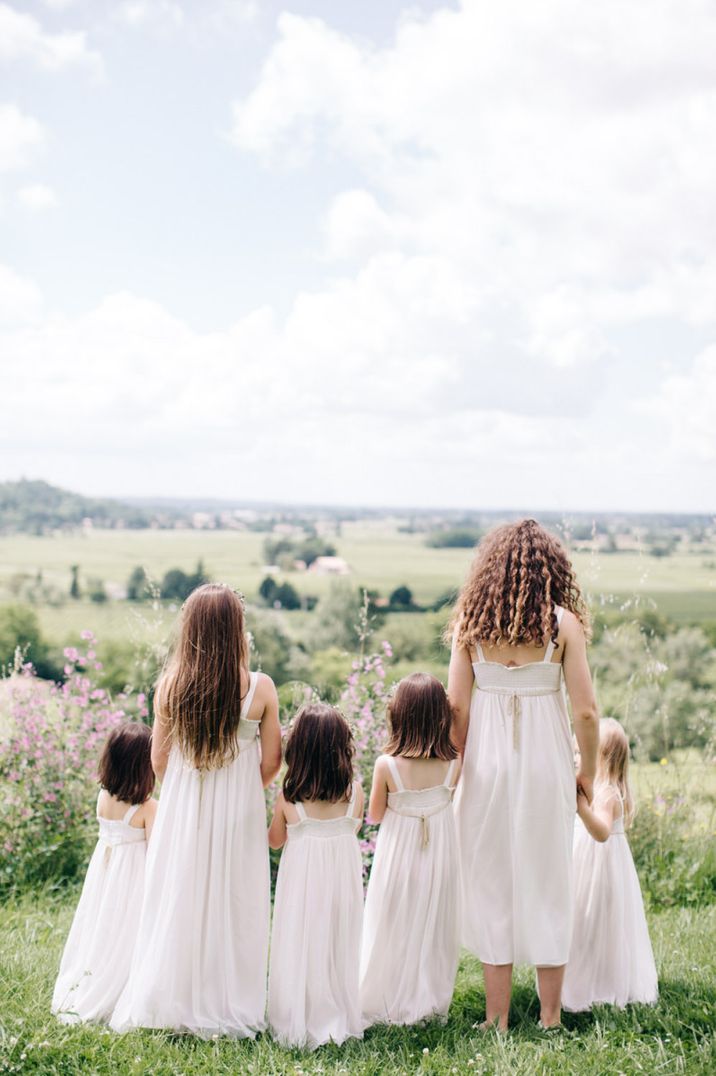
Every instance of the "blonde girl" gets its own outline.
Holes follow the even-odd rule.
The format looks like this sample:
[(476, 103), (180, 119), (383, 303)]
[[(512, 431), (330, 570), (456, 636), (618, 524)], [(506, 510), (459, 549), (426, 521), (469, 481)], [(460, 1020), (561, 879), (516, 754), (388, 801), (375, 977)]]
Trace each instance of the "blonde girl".
[(507, 1028), (513, 964), (536, 965), (541, 1005), (540, 1024), (548, 1028), (560, 1023), (560, 998), (572, 927), (572, 845), (576, 792), (570, 724), (562, 688), (565, 683), (582, 760), (577, 782), (590, 800), (596, 765), (598, 718), (586, 653), (588, 617), (569, 558), (559, 540), (530, 518), (496, 528), (481, 541), (455, 609), (448, 691), (455, 715), (453, 736), (463, 756), (463, 778), (455, 801), (463, 891), (463, 944), (482, 960), (486, 987), (486, 1023)]
[(600, 745), (594, 799), (590, 806), (584, 793), (578, 793), (578, 816), (574, 838), (575, 901), (573, 939), (563, 987), (563, 1006), (570, 1011), (588, 1010), (592, 1005), (609, 1003), (621, 1007), (632, 1002), (655, 1003), (658, 996), (658, 982), (638, 878), (625, 832), (633, 819), (634, 805), (628, 777), (629, 743), (623, 728), (616, 720), (609, 718), (600, 721)]
[(144, 902), (129, 980), (110, 1022), (115, 1030), (150, 1027), (189, 1031), (202, 1035), (253, 1036), (264, 1027), (269, 919), (269, 864), (263, 788), (275, 777), (281, 762), (277, 693), (268, 675), (250, 671), (242, 600), (229, 586), (208, 583), (191, 593), (182, 612), (178, 644), (156, 689), (152, 760), (163, 787), (148, 863)]

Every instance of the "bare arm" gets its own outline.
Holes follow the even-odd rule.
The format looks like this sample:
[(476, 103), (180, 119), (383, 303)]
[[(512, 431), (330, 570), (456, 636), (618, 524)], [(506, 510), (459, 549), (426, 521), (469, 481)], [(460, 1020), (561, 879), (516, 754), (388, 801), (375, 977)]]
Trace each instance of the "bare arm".
[(265, 706), (260, 728), (261, 754), (261, 775), (264, 788), (272, 782), (280, 770), (282, 757), (281, 748), (281, 729), (279, 721), (279, 705), (275, 686), (268, 676), (261, 674), (262, 695)]
[(387, 765), (382, 757), (379, 757), (375, 764), (368, 808), (368, 822), (379, 825), (385, 814), (388, 802)]
[(577, 799), (577, 811), (587, 830), (594, 840), (602, 843), (607, 841), (611, 833), (615, 810), (615, 803), (613, 799), (606, 803), (600, 803), (598, 807), (590, 807), (586, 795), (579, 789)]
[(285, 802), (283, 793), (280, 793), (275, 804), (274, 811), (268, 834), (268, 843), (272, 849), (277, 849), (282, 848), (286, 841), (287, 837), (287, 826), (285, 812)]
[(154, 720), (152, 732), (151, 753), (151, 763), (154, 771), (160, 781), (164, 779), (171, 747), (171, 743), (166, 719), (162, 714), (162, 684), (160, 680), (155, 693), (154, 704)]
[(457, 629), (454, 634), (448, 676), (448, 696), (453, 712), (452, 737), (454, 743), (459, 752), (463, 754), (469, 724), (470, 706), (474, 682), (474, 674), (469, 653), (465, 648), (457, 645)]
[(581, 757), (577, 781), (578, 787), (582, 789), (591, 803), (593, 795), (593, 783), (596, 772), (599, 737), (599, 719), (592, 681), (587, 659), (585, 638), (582, 626), (575, 615), (566, 610), (563, 620), (564, 647), (563, 668), (566, 686), (571, 705), (575, 733)]

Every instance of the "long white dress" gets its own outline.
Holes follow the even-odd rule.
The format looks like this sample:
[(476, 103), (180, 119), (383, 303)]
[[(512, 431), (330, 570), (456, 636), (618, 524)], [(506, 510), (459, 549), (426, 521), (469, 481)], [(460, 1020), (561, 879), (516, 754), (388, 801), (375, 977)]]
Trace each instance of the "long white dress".
[(239, 751), (236, 759), (219, 769), (201, 773), (173, 746), (169, 758), (147, 861), (145, 893), (135, 952), (127, 985), (119, 1000), (109, 1025), (118, 1032), (143, 1027), (184, 1030), (206, 1037), (217, 1034), (250, 1038), (264, 1028), (270, 899), (269, 861), (265, 806), (257, 738), (260, 722), (246, 720), (256, 689), (258, 674), (252, 672), (237, 731)]
[(366, 1023), (412, 1024), (435, 1016), (445, 1019), (452, 999), (459, 958), (460, 934), (460, 907), (458, 849), (452, 805), (454, 762), (448, 763), (443, 784), (422, 790), (405, 789), (394, 758), (386, 756), (397, 791), (388, 793), (388, 807), (379, 830), (366, 899), (361, 966), (361, 1006)]
[(283, 1045), (313, 1048), (330, 1041), (340, 1044), (350, 1037), (362, 1037), (363, 1029), (359, 1005), (358, 978), (363, 910), (362, 866), (357, 834), (362, 819), (355, 817), (356, 784), (345, 814), (331, 819), (309, 818), (302, 803), (295, 803), (300, 821), (287, 827), (287, 841), (281, 857), (276, 889), (271, 947), (268, 1014), (272, 1033)]
[(131, 826), (130, 822), (140, 805), (130, 806), (121, 820), (109, 820), (98, 815), (99, 838), (91, 858), (80, 898), (64, 949), (52, 999), (52, 1010), (62, 1022), (107, 1021), (127, 980), (138, 924), (143, 894), (147, 843), (145, 829)]
[(621, 1007), (633, 1002), (654, 1004), (658, 997), (658, 979), (643, 904), (640, 886), (624, 827), (622, 799), (617, 788), (606, 785), (596, 791), (595, 804), (606, 806), (617, 797), (621, 806), (607, 842), (596, 842), (578, 817), (575, 825), (574, 840), (575, 904), (574, 927), (570, 956), (565, 975), (562, 998), (564, 1009), (571, 1011), (583, 1011), (596, 1004), (611, 1004)]
[[(559, 966), (567, 963), (572, 925), (572, 838), (576, 804), (576, 786), (570, 726), (563, 690), (561, 663), (551, 661), (555, 646), (550, 640), (542, 661), (515, 667), (485, 660), (480, 646), (473, 667), (475, 680), (461, 778), (455, 802), (463, 893), (462, 943), (484, 963)], [(561, 621), (562, 609), (557, 607), (557, 619)]]

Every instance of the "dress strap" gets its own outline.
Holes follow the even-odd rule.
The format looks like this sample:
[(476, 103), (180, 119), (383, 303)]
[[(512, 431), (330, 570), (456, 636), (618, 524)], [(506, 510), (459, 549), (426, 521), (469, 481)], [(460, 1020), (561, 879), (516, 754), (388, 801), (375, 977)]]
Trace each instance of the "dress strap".
[(249, 688), (246, 696), (241, 706), (240, 717), (244, 717), (249, 711), (254, 697), (258, 682), (258, 677), (259, 675), (257, 671), (251, 671), (249, 674)]
[(307, 820), (307, 815), (303, 803), (297, 801), (294, 805), (296, 809), (300, 821), (304, 821)]
[(486, 660), (481, 646), (479, 642), (476, 645), (477, 658), (479, 663), (485, 663)]
[(100, 801), (103, 789), (100, 788), (97, 799), (96, 808), (96, 816), (99, 821), (101, 817), (99, 809)]
[(443, 784), (447, 787), (451, 787), (451, 782), (453, 773), (457, 763), (457, 759), (452, 759), (449, 764)]
[(405, 791), (404, 785), (398, 771), (397, 765), (393, 756), (387, 755), (384, 757), (386, 757), (390, 771), (396, 785), (398, 791)]
[(123, 816), (122, 821), (125, 824), (129, 824), (134, 816), (142, 805), (143, 804), (135, 804), (130, 806)]
[(353, 780), (352, 784), (352, 788), (351, 797), (348, 805), (346, 811), (346, 816), (352, 816), (355, 804), (357, 791), (357, 782)]
[[(551, 638), (550, 639), (546, 648), (543, 660), (545, 664), (550, 662), (555, 649), (555, 645)], [(561, 606), (555, 606), (555, 611), (558, 625), (558, 629), (561, 624), (563, 609)]]

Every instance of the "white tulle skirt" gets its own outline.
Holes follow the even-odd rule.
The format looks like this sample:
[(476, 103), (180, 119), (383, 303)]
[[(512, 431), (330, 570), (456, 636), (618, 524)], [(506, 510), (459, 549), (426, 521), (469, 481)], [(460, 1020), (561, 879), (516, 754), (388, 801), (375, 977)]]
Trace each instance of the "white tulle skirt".
[(658, 980), (638, 878), (627, 839), (623, 833), (613, 833), (604, 844), (594, 841), (578, 818), (575, 825), (574, 858), (575, 905), (572, 944), (564, 982), (562, 998), (563, 1006), (567, 1011), (583, 1011), (596, 1004), (611, 1004), (622, 1007), (632, 1002), (655, 1003), (658, 997)]
[(366, 1023), (412, 1024), (432, 1017), (446, 1018), (452, 998), (459, 959), (460, 933), (460, 903), (457, 840), (451, 805), (429, 818), (429, 843), (425, 848), (423, 827), (419, 819), (388, 810), (380, 826), (366, 900), (361, 965), (361, 1006)]
[(141, 1027), (184, 1030), (206, 1037), (217, 1034), (251, 1038), (264, 1027), (269, 920), (269, 864), (265, 803), (260, 774), (258, 747), (254, 740), (229, 765), (202, 775), (172, 748), (147, 859), (145, 897), (129, 979), (112, 1016), (111, 1027), (118, 1032)]
[[(359, 1004), (358, 979), (363, 908), (362, 870), (360, 848), (354, 832), (349, 831), (337, 836), (312, 836), (303, 833), (297, 838), (289, 839), (281, 858), (275, 898), (269, 983), (269, 1023), (274, 1037), (285, 1046), (297, 1046), (312, 1049), (326, 1042), (342, 1043), (349, 1037), (361, 1037), (363, 1030)], [(331, 823), (315, 821), (315, 826), (331, 827)], [(348, 818), (333, 820), (338, 824), (351, 822)]]
[(110, 846), (100, 839), (92, 855), (78, 905), (65, 946), (52, 998), (52, 1010), (62, 1022), (107, 1021), (127, 980), (138, 927), (144, 886), (146, 847), (143, 831), (135, 830), (137, 840), (131, 843)]

